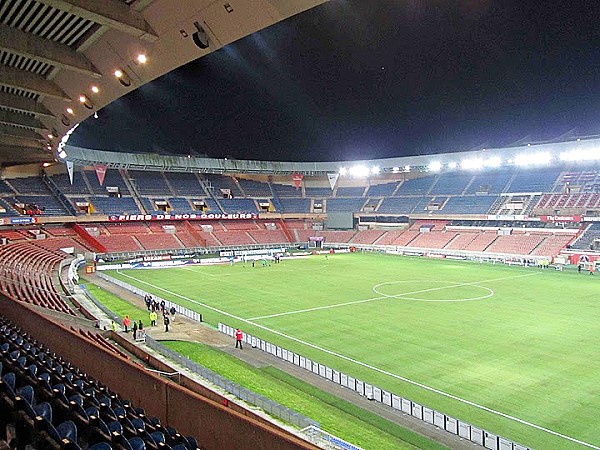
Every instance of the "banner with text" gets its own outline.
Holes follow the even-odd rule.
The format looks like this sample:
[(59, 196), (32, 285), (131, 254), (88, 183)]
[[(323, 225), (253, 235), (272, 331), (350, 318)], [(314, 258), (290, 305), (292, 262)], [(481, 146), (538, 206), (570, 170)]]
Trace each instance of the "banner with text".
[(254, 213), (223, 214), (219, 213), (199, 214), (190, 213), (192, 214), (168, 214), (152, 215), (148, 214), (128, 215), (112, 215), (108, 216), (108, 220), (112, 222), (150, 221), (162, 221), (185, 220), (255, 220), (259, 219), (259, 215)]

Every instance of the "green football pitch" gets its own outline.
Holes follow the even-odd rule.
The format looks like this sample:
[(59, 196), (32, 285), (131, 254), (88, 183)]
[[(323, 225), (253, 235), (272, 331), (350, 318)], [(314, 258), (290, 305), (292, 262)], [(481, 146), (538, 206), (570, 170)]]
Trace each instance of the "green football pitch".
[(600, 448), (600, 351), (600, 275), (459, 261), (426, 259), (368, 253), (358, 254), (317, 255), (264, 266), (250, 263), (218, 266), (201, 266), (109, 272), (115, 277), (157, 295), (202, 313), (205, 321), (215, 326), (219, 320), (359, 379), (519, 443), (539, 449)]

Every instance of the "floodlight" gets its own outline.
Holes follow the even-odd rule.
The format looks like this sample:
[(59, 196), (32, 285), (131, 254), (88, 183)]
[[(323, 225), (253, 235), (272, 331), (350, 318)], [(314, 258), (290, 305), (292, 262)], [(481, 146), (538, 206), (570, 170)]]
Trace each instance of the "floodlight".
[(501, 158), (497, 157), (491, 157), (485, 161), (484, 164), (487, 167), (499, 167), (502, 165), (502, 161)]
[(452, 161), (453, 162), (448, 163), (448, 168), (451, 169), (456, 169), (458, 165), (456, 162)]
[(147, 56), (144, 54), (138, 54), (136, 59), (138, 63), (143, 64), (145, 64), (147, 61)]
[(410, 165), (405, 165), (404, 167), (404, 171), (406, 172), (410, 172)]
[(537, 153), (527, 154), (523, 154), (517, 155), (514, 159), (514, 163), (519, 166), (536, 165), (543, 165), (548, 164), (551, 160), (551, 155), (546, 152), (539, 152)]
[(91, 91), (94, 93), (99, 93), (99, 88), (97, 86), (93, 85), (92, 87), (91, 85)]
[(115, 78), (116, 77), (122, 85), (126, 87), (130, 87), (132, 83), (132, 81), (129, 75), (122, 69), (119, 68), (114, 71)]
[(394, 173), (398, 173), (400, 170), (400, 168), (396, 166), (395, 165), (392, 169), (393, 174)]
[(559, 156), (560, 160), (565, 161), (574, 162), (589, 161), (600, 160), (600, 149), (593, 149), (591, 150), (574, 150), (566, 152), (562, 152)]
[(72, 115), (74, 115), (74, 113), (73, 109), (69, 107), (69, 108), (66, 109), (67, 113), (68, 113)]
[(365, 166), (359, 165), (350, 168), (349, 171), (350, 174), (355, 177), (364, 177), (368, 176), (369, 172), (369, 168)]
[(483, 167), (484, 163), (482, 159), (478, 158), (475, 158), (471, 159), (466, 159), (461, 161), (461, 168), (468, 170), (479, 169)]
[(433, 172), (437, 172), (441, 170), (441, 163), (438, 161), (434, 161), (429, 164), (428, 169)]
[(67, 156), (66, 152), (63, 150), (61, 150), (58, 155), (61, 159), (65, 159)]
[(380, 168), (377, 166), (373, 166), (371, 169), (371, 173), (374, 174), (379, 174), (380, 172)]
[(348, 169), (344, 167), (342, 167), (339, 169), (339, 173), (342, 177), (343, 176), (347, 175), (348, 171)]

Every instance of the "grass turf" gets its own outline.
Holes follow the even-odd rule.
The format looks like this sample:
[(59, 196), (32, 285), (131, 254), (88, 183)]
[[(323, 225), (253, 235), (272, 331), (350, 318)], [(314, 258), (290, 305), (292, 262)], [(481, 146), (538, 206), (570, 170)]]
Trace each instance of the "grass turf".
[[(366, 449), (379, 448), (410, 449), (414, 448), (427, 449), (441, 449), (445, 447), (407, 429), (403, 428), (376, 415), (299, 380), (275, 368), (269, 367), (257, 369), (225, 353), (202, 344), (177, 341), (162, 341), (161, 343), (244, 387), (282, 404), (319, 422), (322, 428)], [(85, 286), (100, 303), (121, 316), (140, 317), (148, 312), (137, 307), (113, 294), (86, 280)]]
[(303, 382), (273, 367), (256, 368), (230, 355), (202, 344), (178, 341), (161, 341), (162, 344), (214, 371), (236, 383), (275, 401), (319, 422), (322, 428), (330, 432), (366, 449), (440, 449), (444, 447), (413, 432), (405, 429), (376, 415)]
[[(600, 406), (597, 378), (600, 362), (596, 357), (596, 343), (600, 337), (600, 329), (597, 325), (600, 280), (585, 274), (454, 261), (444, 261), (373, 254), (361, 254), (311, 258), (252, 268), (249, 264), (132, 271), (112, 274), (118, 278), (202, 313), (209, 323), (223, 321), (360, 379), (525, 445), (537, 448), (583, 448), (575, 442), (477, 407), (473, 403), (595, 445), (600, 445), (600, 425), (594, 418)], [(429, 390), (406, 380), (421, 383), (438, 391)]]

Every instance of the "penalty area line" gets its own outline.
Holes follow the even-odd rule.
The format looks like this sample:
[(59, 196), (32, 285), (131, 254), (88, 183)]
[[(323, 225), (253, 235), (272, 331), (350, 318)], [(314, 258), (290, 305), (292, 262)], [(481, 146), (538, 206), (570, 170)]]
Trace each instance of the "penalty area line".
[(214, 311), (224, 315), (295, 342), (360, 366), (405, 382), (456, 401), (490, 413), (555, 436), (596, 450), (600, 450), (600, 447), (594, 445), (589, 443), (563, 434), (533, 423), (479, 404), (402, 376), (352, 358), (339, 353), (308, 342), (276, 330), (271, 329), (247, 319), (242, 318), (181, 295), (164, 288), (117, 271), (122, 275), (159, 290)]

